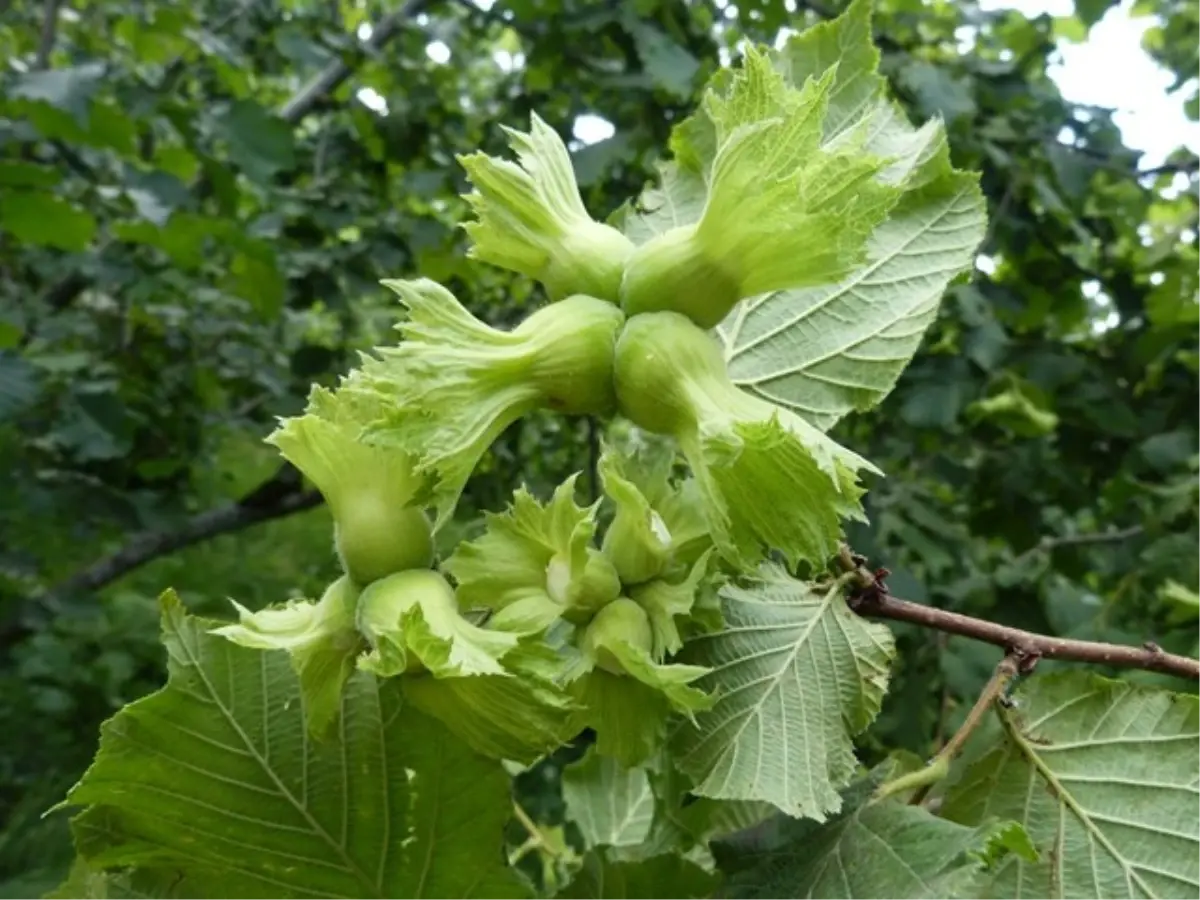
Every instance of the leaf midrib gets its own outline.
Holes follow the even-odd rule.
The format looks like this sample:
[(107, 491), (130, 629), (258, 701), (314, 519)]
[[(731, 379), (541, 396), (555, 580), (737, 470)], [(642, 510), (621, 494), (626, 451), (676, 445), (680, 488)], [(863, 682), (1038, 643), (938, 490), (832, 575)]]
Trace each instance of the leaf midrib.
[[(373, 892), (373, 896), (384, 896), (349, 855), (343, 846), (339, 845), (326, 830), (311, 814), (305, 806), (300, 804), (258, 752), (252, 741), (223, 702), (188, 641), (183, 640), (178, 643), (186, 655), (188, 664), (198, 676), (216, 706), (252, 757), (280, 793), (304, 819), (314, 834), (326, 842), (341, 860), (347, 871)], [(264, 692), (264, 705), (268, 698)]]
[[(723, 756), (739, 741), (752, 718), (759, 716), (768, 696), (778, 690), (787, 673), (792, 669), (802, 647), (806, 644), (820, 619), (829, 605), (831, 597), (838, 591), (834, 588), (813, 605), (816, 609), (810, 620), (802, 625), (802, 632), (794, 642), (792, 648), (782, 666), (770, 679), (771, 685), (764, 690), (758, 702), (753, 703), (721, 755)], [(789, 629), (794, 625), (776, 626), (774, 630)], [(788, 605), (802, 608), (808, 604), (802, 602)], [(790, 801), (790, 791), (785, 785), (785, 791), (788, 795), (784, 802)], [(809, 596), (814, 596), (810, 591)]]
[[(1106, 834), (1094, 824), (1086, 811), (1038, 755), (1034, 747), (1021, 732), (1010, 711), (1002, 711), (1000, 717), (1005, 729), (1017, 747), (1033, 768), (1046, 782), (1061, 807), (1066, 806), (1081, 824), (1089, 836), (1102, 846), (1120, 866), (1129, 885), (1136, 884), (1148, 898), (1157, 898), (1155, 894), (1108, 838)], [(1061, 844), (1060, 851), (1056, 856), (1061, 856)], [(1096, 871), (1093, 866), (1093, 878)]]

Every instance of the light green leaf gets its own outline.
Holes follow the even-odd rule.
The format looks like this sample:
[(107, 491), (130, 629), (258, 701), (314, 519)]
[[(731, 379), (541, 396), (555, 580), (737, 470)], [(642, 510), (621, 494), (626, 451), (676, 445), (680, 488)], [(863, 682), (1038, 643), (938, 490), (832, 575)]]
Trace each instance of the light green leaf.
[(107, 900), (111, 898), (154, 898), (195, 896), (190, 891), (187, 879), (169, 870), (136, 870), (124, 872), (108, 872), (92, 868), (81, 858), (76, 858), (66, 879), (53, 890), (43, 895), (46, 900)]
[(92, 867), (175, 871), (188, 879), (188, 896), (269, 897), (519, 897), (525, 892), (503, 862), (503, 830), (511, 811), (508, 779), (500, 765), (476, 755), (437, 723), (404, 704), (399, 681), (383, 684), (359, 672), (348, 683), (338, 736), (327, 744), (308, 741), (298, 683), (284, 655), (242, 648), (208, 633), (213, 624), (188, 617), (174, 595), (164, 595), (163, 628), (170, 657), (167, 687), (129, 706), (104, 725), (97, 759), (67, 797), (69, 805), (90, 807), (75, 820), (77, 847)]
[(1105, 679), (1079, 671), (1034, 677), (1014, 693), (1015, 708), (1002, 713), (1003, 729), (992, 748), (983, 753), (949, 791), (941, 811), (947, 818), (970, 825), (994, 817), (1015, 819), (1025, 826), (1042, 860), (1035, 865), (1011, 859), (999, 868), (987, 889), (989, 896), (1124, 898), (1193, 898), (1200, 892), (1200, 798), (1197, 753), (1200, 725), (1197, 698)]
[(696, 864), (676, 854), (664, 854), (637, 861), (615, 861), (605, 850), (592, 850), (585, 856), (583, 867), (568, 886), (555, 896), (563, 898), (642, 898), (653, 897), (700, 898), (711, 896), (719, 883), (717, 876), (710, 874)]
[(952, 169), (943, 127), (936, 119), (914, 130), (899, 107), (886, 96), (886, 82), (877, 72), (879, 53), (872, 43), (869, 0), (856, 0), (843, 15), (792, 38), (780, 54), (779, 64), (796, 86), (838, 64), (824, 129), (826, 145), (838, 145), (854, 133), (867, 133), (866, 150), (893, 161), (880, 177), (905, 192), (868, 240), (865, 260), (848, 276), (825, 285), (765, 294), (742, 302), (720, 327), (731, 376), (739, 385), (796, 411), (824, 430), (851, 411), (871, 408), (889, 393), (935, 317), (942, 294), (953, 278), (969, 270), (986, 226), (986, 208), (975, 176)]
[(625, 767), (611, 758), (599, 754), (592, 748), (583, 759), (565, 768), (562, 775), (563, 791), (567, 817), (576, 823), (588, 847), (637, 847), (645, 842), (654, 820), (655, 798), (648, 775), (644, 769)]
[(574, 718), (576, 708), (569, 697), (551, 681), (557, 659), (547, 648), (533, 644), (521, 646), (507, 654), (504, 661), (508, 675), (478, 675), (465, 678), (436, 679), (424, 676), (403, 678), (405, 694), (418, 709), (439, 719), (457, 736), (482, 755), (530, 764), (576, 735), (579, 730)]
[(342, 690), (354, 667), (354, 660), (364, 648), (364, 642), (355, 628), (355, 611), (359, 591), (346, 575), (331, 584), (318, 602), (295, 599), (254, 612), (231, 600), (239, 616), (239, 623), (218, 627), (211, 632), (241, 646), (261, 650), (284, 650), (289, 654), (298, 677), (305, 710), (305, 720), (312, 734), (323, 739), (340, 713)]
[(79, 125), (86, 125), (91, 97), (99, 86), (106, 70), (105, 64), (101, 62), (90, 62), (78, 66), (31, 71), (21, 74), (9, 88), (8, 93), (10, 97), (45, 102), (70, 114)]
[(95, 234), (97, 226), (95, 218), (88, 212), (53, 194), (33, 191), (7, 190), (0, 199), (0, 233), (7, 232), (20, 241), (77, 252), (85, 250)]
[(669, 230), (639, 246), (630, 257), (621, 286), (622, 303), (629, 314), (667, 309), (685, 313), (702, 328), (718, 325), (738, 300), (769, 291), (822, 283), (845, 276), (862, 260), (866, 238), (899, 197), (899, 188), (879, 176), (889, 161), (865, 149), (866, 129), (857, 129), (836, 145), (823, 144), (823, 126), (835, 73), (834, 68), (794, 90), (774, 67), (770, 52), (750, 47), (741, 69), (711, 85), (699, 114), (711, 123), (712, 140), (705, 134), (702, 147), (691, 144), (693, 129), (685, 123), (671, 139), (677, 159), (695, 163), (708, 189), (700, 219), (685, 228)]
[(1011, 859), (1010, 850), (1028, 850), (1021, 829), (1013, 823), (968, 828), (939, 818), (919, 806), (911, 806), (894, 799), (877, 802), (870, 800), (879, 779), (870, 777), (847, 790), (841, 814), (828, 822), (783, 821), (778, 841), (737, 861), (738, 873), (727, 887), (726, 896), (745, 898), (799, 897), (866, 898), (978, 898), (986, 882), (987, 870), (996, 856)]
[(681, 659), (713, 668), (697, 685), (717, 695), (715, 707), (696, 716), (696, 725), (681, 722), (672, 737), (672, 751), (679, 767), (696, 781), (695, 793), (719, 799), (765, 801), (792, 815), (821, 820), (841, 807), (838, 791), (850, 781), (856, 766), (851, 737), (866, 728), (879, 712), (895, 647), (887, 627), (865, 621), (849, 610), (838, 586), (821, 593), (773, 565), (765, 565), (749, 587), (730, 585), (721, 590), (726, 628), (718, 634), (699, 636), (685, 646)]

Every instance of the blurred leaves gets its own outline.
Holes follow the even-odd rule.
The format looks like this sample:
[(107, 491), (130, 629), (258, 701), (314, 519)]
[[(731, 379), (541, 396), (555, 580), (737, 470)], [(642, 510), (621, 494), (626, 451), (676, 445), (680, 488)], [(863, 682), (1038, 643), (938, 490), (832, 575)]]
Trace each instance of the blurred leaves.
[[(395, 305), (377, 281), (420, 274), (440, 279), (488, 322), (510, 327), (541, 299), (525, 283), (463, 258), (460, 153), (502, 151), (501, 123), (526, 128), (532, 110), (567, 137), (581, 114), (608, 120), (613, 137), (571, 149), (590, 212), (603, 218), (641, 189), (720, 49), (736, 60), (741, 39), (774, 43), (782, 26), (797, 28), (845, 5), (835, 0), (790, 11), (781, 0), (712, 5), (645, 0), (612, 9), (574, 0), (428, 5), (293, 127), (275, 114), (320, 67), (353, 53), (372, 22), (367, 7), (207, 0), (194, 4), (60, 4), (42, 67), (44, 2), (12, 0), (0, 27), (0, 277), (0, 623), (4, 651), (0, 815), (16, 822), (15, 805), (53, 771), (72, 781), (94, 748), (97, 723), (162, 680), (149, 599), (172, 583), (191, 606), (216, 612), (232, 594), (251, 607), (319, 590), (334, 566), (326, 511), (315, 511), (169, 555), (103, 591), (47, 606), (36, 597), (145, 529), (169, 531), (191, 515), (250, 492), (278, 469), (262, 440), (276, 417), (298, 411), (312, 381), (330, 384), (368, 347), (394, 339)], [(1011, 624), (1077, 636), (1154, 640), (1177, 652), (1195, 652), (1197, 567), (1197, 296), (1200, 289), (1196, 157), (1182, 148), (1157, 172), (1126, 145), (1109, 111), (1066, 103), (1048, 73), (1056, 38), (1096, 24), (1113, 3), (1076, 0), (1073, 23), (962, 4), (877, 0), (874, 22), (884, 73), (912, 118), (945, 117), (955, 165), (981, 170), (990, 227), (973, 277), (951, 289), (913, 364), (879, 410), (840, 422), (834, 435), (887, 472), (868, 487), (870, 525), (854, 528), (853, 545), (893, 571), (896, 593)], [(979, 646), (897, 628), (898, 659), (882, 714), (858, 748), (868, 762), (901, 745), (925, 757), (969, 702), (995, 659)], [(520, 422), (499, 439), (468, 487), (459, 529), (470, 534), (477, 511), (504, 505), (518, 470), (536, 494), (589, 465), (587, 423), (546, 415)], [(1180, 105), (1197, 117), (1195, 1), (1138, 0), (1147, 52), (1172, 73)], [(31, 850), (0, 842), (0, 878), (27, 869)], [(530, 808), (551, 805), (556, 782), (529, 775)], [(1122, 541), (1042, 541), (1141, 527)], [(444, 65), (426, 51), (434, 39), (451, 51)], [(587, 871), (600, 875), (618, 864), (594, 857)]]

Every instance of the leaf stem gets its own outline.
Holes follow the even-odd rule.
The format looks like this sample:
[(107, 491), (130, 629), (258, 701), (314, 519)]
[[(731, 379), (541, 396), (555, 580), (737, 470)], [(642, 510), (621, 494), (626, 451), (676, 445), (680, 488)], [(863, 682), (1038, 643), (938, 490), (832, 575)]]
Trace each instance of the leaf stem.
[(529, 835), (529, 839), (516, 850), (510, 860), (511, 864), (528, 854), (532, 849), (539, 849), (552, 857), (558, 857), (561, 851), (546, 840), (539, 826), (515, 799), (513, 805), (514, 818), (519, 822)]
[(1031, 671), (1039, 659), (1046, 658), (1155, 671), (1196, 681), (1200, 679), (1200, 661), (1189, 657), (1168, 653), (1151, 640), (1139, 647), (1048, 636), (901, 599), (891, 595), (884, 581), (886, 570), (873, 573), (863, 566), (863, 559), (852, 554), (848, 547), (842, 547), (838, 561), (847, 572), (854, 572), (857, 584), (847, 601), (851, 609), (861, 616), (905, 622), (999, 646), (1020, 659), (1022, 672)]
[(49, 60), (54, 48), (59, 14), (60, 0), (46, 0), (44, 8), (42, 27), (37, 54), (33, 66), (34, 70), (43, 70), (49, 68)]
[(900, 777), (881, 786), (877, 796), (884, 797), (915, 786), (916, 790), (909, 801), (910, 805), (919, 805), (925, 798), (932, 786), (949, 773), (951, 763), (962, 751), (967, 741), (978, 727), (995, 702), (1003, 696), (1012, 681), (1022, 670), (1022, 660), (1017, 654), (1008, 654), (997, 665), (962, 724), (935, 756), (926, 768)]

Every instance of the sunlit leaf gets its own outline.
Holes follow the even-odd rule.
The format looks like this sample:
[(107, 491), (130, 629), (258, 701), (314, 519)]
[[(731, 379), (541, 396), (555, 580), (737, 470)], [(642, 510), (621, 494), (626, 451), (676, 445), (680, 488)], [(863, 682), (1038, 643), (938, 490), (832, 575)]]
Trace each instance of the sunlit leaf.
[(850, 738), (867, 727), (880, 709), (895, 645), (887, 627), (863, 620), (848, 609), (839, 587), (819, 591), (774, 566), (767, 566), (748, 587), (730, 585), (720, 591), (726, 626), (720, 633), (699, 636), (685, 647), (682, 659), (713, 668), (697, 685), (717, 695), (713, 709), (696, 714), (696, 725), (679, 723), (672, 738), (672, 751), (679, 766), (696, 781), (695, 793), (718, 799), (766, 801), (788, 814), (821, 820), (841, 807), (838, 791), (850, 781), (857, 765)]
[(187, 617), (177, 598), (165, 595), (163, 624), (171, 674), (166, 688), (127, 707), (104, 726), (98, 758), (69, 795), (67, 805), (89, 807), (73, 821), (78, 850), (96, 868), (132, 867), (186, 877), (190, 896), (271, 897), (455, 896), (518, 897), (524, 892), (503, 864), (503, 829), (510, 813), (508, 780), (499, 764), (476, 755), (437, 723), (405, 704), (398, 679), (384, 684), (361, 672), (347, 685), (338, 736), (327, 744), (311, 741), (303, 722), (299, 685), (286, 656), (240, 647), (208, 632), (214, 623)]
[(1034, 678), (1014, 694), (1015, 707), (1002, 714), (1004, 725), (995, 742), (964, 774), (946, 798), (941, 814), (955, 821), (973, 825), (990, 818), (1012, 818), (1025, 826), (1041, 858), (1037, 865), (1014, 859), (1001, 864), (987, 888), (989, 897), (1189, 898), (1200, 892), (1200, 795), (1197, 756), (1200, 727), (1197, 697), (1126, 684), (1075, 671)]

